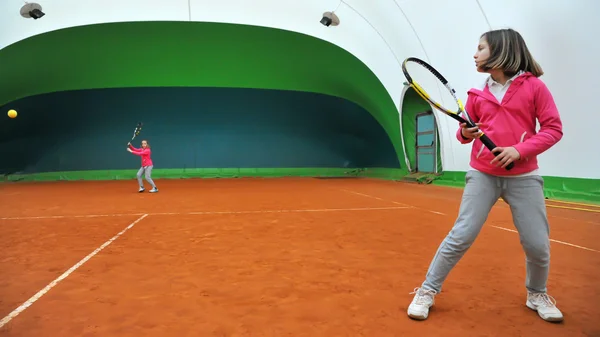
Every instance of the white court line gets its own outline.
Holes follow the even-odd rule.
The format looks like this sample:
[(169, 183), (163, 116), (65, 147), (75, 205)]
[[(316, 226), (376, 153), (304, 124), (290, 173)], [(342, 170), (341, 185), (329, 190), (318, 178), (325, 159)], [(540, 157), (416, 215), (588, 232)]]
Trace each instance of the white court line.
[[(600, 253), (600, 251), (585, 247), (558, 240), (550, 239), (550, 241), (569, 246), (577, 248), (594, 252)], [(396, 202), (377, 197), (365, 194), (342, 189), (342, 191), (351, 193), (383, 201), (396, 203)], [(415, 208), (425, 210), (437, 214), (446, 216), (446, 214), (439, 212), (434, 211), (413, 206), (407, 205), (410, 208)], [(518, 233), (518, 231), (497, 226), (492, 225), (492, 227), (503, 230)], [(498, 207), (497, 205), (493, 207)], [(499, 207), (502, 208), (504, 207)]]
[[(391, 202), (385, 199), (370, 195), (362, 193), (349, 190), (343, 189), (341, 189), (341, 191), (366, 197), (382, 201), (387, 202)], [(403, 204), (403, 205), (408, 206), (410, 205), (407, 205)]]
[(192, 212), (186, 213), (191, 215), (216, 214), (249, 214), (272, 213), (285, 213), (308, 212), (325, 212), (348, 211), (362, 211), (381, 210), (404, 209), (410, 208), (405, 206), (400, 207), (396, 206), (397, 207), (379, 207), (357, 208), (340, 208), (318, 209), (306, 209), (284, 210), (269, 210), (247, 211), (224, 211), (202, 212)]
[(1, 328), (25, 310), (60, 282), (95, 255), (114, 241), (141, 220), (148, 216), (148, 214), (144, 214), (124, 229), (84, 258), (61, 275), (25, 302), (10, 313), (0, 321), (0, 328)]
[[(574, 222), (579, 224), (583, 223), (585, 224), (589, 224), (597, 226), (600, 225), (600, 222), (596, 221), (590, 221), (582, 219), (571, 218), (571, 217), (560, 216), (553, 214), (548, 213), (547, 215), (548, 217), (569, 220), (570, 222)], [(509, 210), (510, 212), (510, 206), (497, 203), (492, 207), (500, 209)]]
[(419, 209), (432, 213), (445, 216), (447, 214), (439, 212), (423, 208), (422, 208), (407, 204), (385, 199), (371, 195), (353, 191), (344, 189), (341, 189), (341, 191), (366, 197), (386, 202), (390, 202), (396, 204), (405, 206), (408, 208)]
[(163, 215), (214, 215), (237, 214), (256, 214), (279, 213), (290, 213), (313, 212), (326, 212), (349, 211), (365, 211), (384, 210), (407, 209), (408, 207), (391, 206), (393, 207), (380, 207), (358, 208), (339, 208), (317, 209), (300, 209), (278, 210), (260, 210), (238, 211), (210, 211), (188, 212), (171, 212), (151, 213), (147, 213), (152, 216)]
[(145, 213), (124, 213), (122, 214), (101, 214), (79, 215), (55, 215), (47, 216), (13, 217), (6, 217), (0, 218), (0, 220), (27, 220), (32, 219), (30, 220), (39, 219), (53, 219), (76, 218), (84, 218), (107, 217), (111, 217), (134, 216), (139, 216)]
[[(368, 211), (383, 210), (404, 209), (411, 208), (404, 206), (394, 206), (392, 207), (377, 207), (355, 208), (336, 208), (314, 209), (300, 209), (278, 210), (260, 210), (238, 211), (209, 211), (201, 212), (203, 211), (195, 212), (165, 212), (147, 213), (147, 215), (195, 215), (228, 214), (250, 214), (273, 213), (283, 213), (306, 212), (326, 212), (349, 211)], [(0, 218), (0, 220), (24, 220), (47, 219), (83, 218), (105, 217), (118, 216), (138, 216), (144, 213), (130, 213), (128, 214), (124, 213), (122, 214), (92, 215), (62, 215), (44, 216), (22, 217), (12, 217)]]
[[(565, 245), (571, 246), (576, 248), (580, 248), (581, 249), (595, 252), (600, 253), (600, 251), (593, 249), (577, 245), (566, 242), (561, 241), (552, 239), (550, 239), (550, 241)], [(499, 229), (516, 233), (519, 231), (493, 225), (490, 227), (493, 227)]]

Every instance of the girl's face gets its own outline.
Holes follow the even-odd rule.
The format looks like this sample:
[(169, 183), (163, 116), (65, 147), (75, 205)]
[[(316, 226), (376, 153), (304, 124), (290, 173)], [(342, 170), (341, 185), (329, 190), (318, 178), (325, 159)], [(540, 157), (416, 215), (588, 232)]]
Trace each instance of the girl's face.
[(147, 141), (142, 141), (141, 144), (142, 148), (146, 148), (147, 146)]
[(484, 61), (488, 59), (490, 55), (490, 51), (489, 46), (487, 42), (484, 37), (482, 37), (479, 42), (476, 53), (475, 52), (474, 58), (477, 69), (480, 72), (485, 72), (485, 71), (481, 69), (481, 65)]

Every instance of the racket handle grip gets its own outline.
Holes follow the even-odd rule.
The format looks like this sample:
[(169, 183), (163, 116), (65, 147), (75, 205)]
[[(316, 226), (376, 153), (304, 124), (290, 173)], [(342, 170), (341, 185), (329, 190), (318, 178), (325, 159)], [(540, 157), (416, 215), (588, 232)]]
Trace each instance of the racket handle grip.
[[(495, 148), (496, 148), (496, 146), (491, 139), (484, 134), (479, 138), (486, 147), (491, 151)], [(512, 162), (504, 168), (507, 170), (511, 170), (514, 166), (514, 162)], [(497, 152), (491, 152), (496, 156), (498, 156), (500, 154)]]

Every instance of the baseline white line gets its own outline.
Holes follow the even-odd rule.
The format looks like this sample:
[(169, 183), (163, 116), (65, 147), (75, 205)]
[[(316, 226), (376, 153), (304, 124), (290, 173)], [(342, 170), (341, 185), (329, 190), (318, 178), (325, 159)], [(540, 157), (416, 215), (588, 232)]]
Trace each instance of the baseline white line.
[(378, 197), (362, 193), (344, 189), (341, 189), (341, 192), (342, 191), (353, 194), (370, 198), (386, 202), (391, 202), (396, 204), (400, 204), (402, 205), (412, 207), (409, 205), (400, 203), (388, 200)]
[(581, 211), (597, 213), (600, 213), (600, 209), (593, 209), (577, 207), (567, 206), (562, 206), (556, 205), (546, 204), (546, 207), (556, 208), (563, 209)]
[[(566, 242), (553, 239), (550, 239), (550, 241), (569, 246), (598, 253), (600, 253), (600, 251), (586, 247), (573, 244)], [(352, 191), (348, 190), (342, 189), (342, 191), (359, 195), (379, 200), (389, 202), (394, 202), (392, 201), (370, 195)], [(413, 206), (407, 205), (410, 208), (415, 208), (425, 210), (429, 212), (437, 214), (446, 216), (446, 214), (439, 212), (434, 211)], [(518, 231), (497, 226), (491, 225), (491, 227), (507, 231), (518, 233)], [(505, 208), (495, 204), (494, 207)]]
[(386, 202), (390, 202), (398, 205), (402, 205), (408, 208), (419, 209), (435, 214), (441, 215), (445, 216), (447, 214), (439, 212), (407, 204), (385, 199), (371, 195), (363, 193), (353, 191), (344, 189), (341, 189), (341, 191), (370, 198)]
[[(565, 245), (570, 246), (577, 248), (594, 252), (600, 253), (600, 251), (582, 246), (577, 245), (562, 241), (551, 239), (550, 240), (550, 241)], [(517, 233), (519, 232), (516, 230), (506, 228), (493, 225), (490, 226), (492, 227), (506, 231)]]
[(250, 214), (273, 213), (286, 213), (309, 212), (326, 212), (349, 211), (361, 211), (384, 210), (403, 209), (407, 209), (408, 207), (397, 207), (379, 207), (357, 208), (339, 208), (317, 209), (276, 210), (268, 210), (246, 211), (224, 211), (202, 212), (192, 212), (186, 213), (192, 215), (199, 215), (222, 214)]
[(359, 208), (339, 208), (317, 209), (301, 209), (279, 210), (268, 210), (230, 211), (226, 211), (184, 212), (177, 213), (175, 212), (153, 213), (148, 213), (153, 216), (160, 215), (207, 215), (230, 214), (255, 214), (278, 213), (287, 213), (310, 212), (324, 212), (347, 211), (364, 211), (383, 210), (406, 209), (409, 207), (400, 207), (396, 206), (394, 207), (381, 207)]
[(21, 220), (50, 219), (54, 219), (77, 218), (86, 218), (107, 217), (111, 217), (134, 216), (139, 216), (145, 213), (124, 213), (122, 214), (101, 214), (79, 215), (62, 215), (40, 216), (34, 216), (26, 217), (28, 216), (20, 217), (6, 217), (0, 218), (0, 220)]
[[(348, 211), (367, 211), (384, 210), (403, 209), (412, 208), (405, 206), (392, 206), (388, 207), (376, 207), (354, 208), (336, 208), (314, 209), (299, 209), (277, 210), (260, 210), (238, 211), (209, 211), (187, 212), (164, 212), (146, 213), (148, 215), (195, 215), (228, 214), (250, 214), (273, 213), (311, 212), (325, 212)], [(138, 216), (145, 213), (131, 213), (127, 214), (122, 214), (92, 215), (64, 215), (44, 216), (22, 217), (14, 217), (0, 218), (0, 220), (24, 220), (47, 219), (83, 218), (105, 217), (109, 217), (113, 216), (117, 217), (124, 216)]]
[[(597, 226), (600, 225), (600, 222), (596, 221), (590, 221), (582, 219), (579, 219), (551, 214), (548, 212), (547, 216), (549, 217), (563, 219), (568, 220), (572, 222), (589, 224)], [(510, 212), (510, 208), (507, 204), (503, 203), (505, 204), (499, 202), (493, 206), (494, 208), (501, 209), (509, 210)]]
[(96, 254), (109, 245), (128, 230), (132, 228), (137, 223), (149, 215), (148, 214), (144, 214), (124, 229), (91, 253), (77, 263), (41, 290), (10, 313), (0, 321), (0, 328), (1, 328), (29, 307), (40, 298), (54, 287), (61, 281), (67, 277)]

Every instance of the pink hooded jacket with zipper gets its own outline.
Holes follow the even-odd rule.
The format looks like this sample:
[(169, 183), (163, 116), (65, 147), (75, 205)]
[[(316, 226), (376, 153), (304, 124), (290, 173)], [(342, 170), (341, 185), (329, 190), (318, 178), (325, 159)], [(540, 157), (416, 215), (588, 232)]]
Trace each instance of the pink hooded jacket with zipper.
[[(500, 104), (486, 84), (482, 91), (474, 88), (468, 90), (468, 97), (465, 109), (473, 121), (482, 124), (481, 130), (499, 147), (515, 147), (520, 154), (521, 158), (515, 162), (513, 169), (509, 170), (490, 164), (494, 156), (479, 139), (466, 139), (462, 137), (461, 128), (457, 130), (456, 137), (461, 143), (466, 144), (473, 141), (470, 163), (471, 167), (482, 172), (498, 176), (517, 175), (530, 172), (538, 168), (537, 156), (555, 145), (563, 136), (561, 119), (552, 95), (544, 83), (528, 71), (514, 79)], [(539, 122), (540, 130), (536, 133), (536, 118)]]

